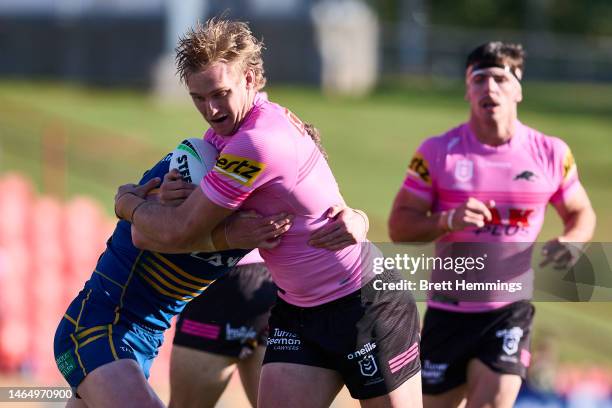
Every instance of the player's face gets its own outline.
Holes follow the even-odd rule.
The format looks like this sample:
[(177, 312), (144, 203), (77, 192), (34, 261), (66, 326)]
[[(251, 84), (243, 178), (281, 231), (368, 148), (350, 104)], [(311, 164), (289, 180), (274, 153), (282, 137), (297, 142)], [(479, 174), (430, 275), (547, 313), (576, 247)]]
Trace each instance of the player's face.
[(249, 70), (245, 73), (240, 70), (236, 64), (230, 64), (222, 62), (218, 62), (201, 71), (195, 72), (188, 76), (186, 82), (189, 92), (197, 109), (217, 134), (227, 136), (234, 134), (238, 129), (242, 121), (251, 108), (255, 92), (253, 72)]
[(514, 118), (516, 115), (516, 110), (517, 104), (522, 100), (522, 92), (520, 83), (513, 75), (502, 68), (493, 67), (485, 69), (478, 70), (473, 73), (468, 72), (467, 82), (466, 99), (470, 102), (471, 108), (471, 113), (476, 119), (486, 121), (500, 121)]

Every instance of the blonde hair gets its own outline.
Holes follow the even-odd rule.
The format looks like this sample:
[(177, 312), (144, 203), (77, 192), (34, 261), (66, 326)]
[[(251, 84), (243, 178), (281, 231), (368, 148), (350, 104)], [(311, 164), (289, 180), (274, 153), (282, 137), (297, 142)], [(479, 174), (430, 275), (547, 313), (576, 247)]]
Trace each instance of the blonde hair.
[(207, 68), (216, 62), (233, 63), (238, 63), (237, 67), (241, 68), (245, 73), (247, 69), (252, 69), (255, 75), (255, 87), (258, 92), (265, 86), (266, 80), (264, 73), (262, 54), (264, 47), (263, 42), (256, 39), (253, 35), (247, 23), (227, 20), (213, 17), (204, 24), (199, 22), (192, 28), (188, 30), (184, 36), (180, 38), (176, 50), (176, 58), (177, 72), (182, 82), (186, 83), (187, 78), (190, 74)]

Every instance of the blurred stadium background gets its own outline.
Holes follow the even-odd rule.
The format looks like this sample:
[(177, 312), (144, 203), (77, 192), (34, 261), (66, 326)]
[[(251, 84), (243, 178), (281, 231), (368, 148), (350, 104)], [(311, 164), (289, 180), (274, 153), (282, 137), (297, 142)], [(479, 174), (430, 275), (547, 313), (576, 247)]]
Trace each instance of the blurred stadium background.
[[(528, 51), (521, 120), (545, 133), (560, 136), (572, 147), (582, 179), (599, 217), (595, 241), (612, 242), (611, 136), (612, 128), (612, 3), (607, 0), (368, 0), (228, 0), (221, 2), (201, 0), (133, 0), (129, 2), (90, 0), (3, 0), (0, 4), (0, 286), (0, 386), (63, 384), (52, 357), (52, 337), (60, 316), (90, 273), (114, 224), (112, 205), (116, 185), (133, 181), (182, 139), (203, 134), (205, 124), (191, 105), (172, 70), (172, 49), (177, 35), (196, 20), (226, 12), (231, 17), (249, 21), (256, 35), (266, 42), (265, 62), (269, 96), (321, 130), (332, 166), (345, 197), (352, 206), (365, 209), (371, 218), (371, 239), (386, 242), (386, 218), (412, 152), (423, 138), (443, 131), (468, 118), (462, 81), (465, 54), (481, 42), (496, 39), (522, 42)], [(538, 303), (534, 344), (534, 367), (521, 406), (612, 407), (612, 303), (546, 303)], [(167, 395), (168, 340), (153, 370), (152, 383), (165, 399)], [(245, 406), (246, 401), (235, 378), (219, 406)], [(561, 230), (556, 216), (551, 214), (540, 237), (543, 241)], [(357, 406), (343, 392), (334, 406)]]

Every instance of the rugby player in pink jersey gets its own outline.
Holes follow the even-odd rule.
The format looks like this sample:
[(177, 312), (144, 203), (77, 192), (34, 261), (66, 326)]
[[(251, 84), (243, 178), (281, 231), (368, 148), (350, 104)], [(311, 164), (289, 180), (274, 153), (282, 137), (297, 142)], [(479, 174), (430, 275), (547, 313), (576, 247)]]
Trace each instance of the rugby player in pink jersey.
[[(395, 242), (427, 242), (436, 240), (437, 257), (487, 255), (481, 273), (465, 273), (458, 278), (472, 282), (519, 283), (523, 290), (466, 292), (454, 290), (430, 291), (422, 335), (422, 375), (425, 407), (456, 407), (467, 402), (467, 407), (512, 407), (530, 361), (529, 345), (534, 308), (530, 302), (532, 287), (531, 251), (542, 225), (547, 204), (551, 203), (563, 220), (564, 232), (544, 245), (544, 260), (563, 268), (571, 259), (571, 250), (565, 243), (585, 242), (591, 239), (595, 225), (595, 216), (588, 197), (579, 181), (576, 167), (569, 148), (562, 140), (545, 135), (519, 122), (516, 108), (522, 97), (521, 81), (525, 54), (520, 45), (490, 41), (471, 52), (466, 63), (466, 98), (471, 108), (468, 122), (423, 142), (411, 161), (405, 181), (396, 197), (389, 220), (390, 237)], [(458, 273), (434, 268), (431, 280), (457, 279)]]
[[(177, 61), (181, 78), (186, 83), (195, 106), (211, 126), (204, 137), (221, 151), (216, 165), (192, 194), (178, 207), (164, 207), (144, 199), (147, 191), (156, 186), (154, 181), (142, 186), (126, 185), (120, 186), (114, 207), (118, 216), (131, 222), (134, 242), (139, 247), (170, 252), (202, 251), (235, 247), (241, 241), (231, 224), (224, 229), (226, 219), (239, 210), (252, 210), (263, 216), (282, 214), (270, 228), (272, 241), (261, 241), (260, 252), (279, 290), (277, 303), (271, 312), (268, 343), (261, 375), (258, 402), (259, 407), (328, 407), (344, 384), (363, 407), (422, 406), (420, 377), (418, 312), (411, 294), (374, 290), (372, 260), (380, 252), (362, 236), (361, 242), (338, 242), (336, 251), (325, 250), (321, 245), (336, 241), (343, 234), (338, 225), (327, 216), (328, 209), (345, 204), (314, 131), (287, 109), (271, 102), (260, 91), (265, 84), (260, 42), (253, 37), (246, 24), (214, 19), (191, 30), (179, 43)], [(384, 271), (379, 279), (395, 280), (402, 278), (394, 271)], [(353, 217), (367, 219), (364, 213), (349, 211)]]

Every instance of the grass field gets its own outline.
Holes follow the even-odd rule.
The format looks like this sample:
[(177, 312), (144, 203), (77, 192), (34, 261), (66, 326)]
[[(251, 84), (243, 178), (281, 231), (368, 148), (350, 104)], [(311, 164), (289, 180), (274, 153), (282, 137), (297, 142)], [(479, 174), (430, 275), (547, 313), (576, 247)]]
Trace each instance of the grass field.
[[(19, 170), (31, 176), (45, 192), (69, 195), (80, 193), (89, 194), (101, 201), (110, 214), (116, 185), (138, 180), (141, 173), (184, 138), (201, 135), (205, 129), (202, 119), (189, 103), (161, 103), (142, 93), (132, 91), (88, 89), (54, 84), (0, 82), (0, 171)], [(315, 89), (291, 87), (271, 87), (268, 91), (272, 99), (288, 107), (304, 120), (315, 124), (321, 131), (331, 164), (342, 191), (349, 204), (367, 211), (371, 219), (371, 239), (386, 241), (386, 220), (392, 200), (403, 178), (405, 169), (413, 151), (424, 137), (440, 133), (466, 119), (467, 109), (460, 83), (413, 79), (402, 81), (388, 81), (371, 97), (360, 100), (324, 97)], [(612, 182), (611, 135), (612, 127), (612, 86), (589, 84), (528, 83), (524, 87), (525, 102), (521, 105), (520, 115), (523, 122), (546, 133), (562, 137), (572, 147), (584, 185), (592, 198), (598, 216), (597, 241), (612, 242)], [(550, 333), (558, 339), (563, 360), (612, 365), (612, 303), (543, 303), (538, 306), (537, 333)], [(547, 219), (541, 238), (547, 239), (560, 231), (560, 223), (552, 213)]]

